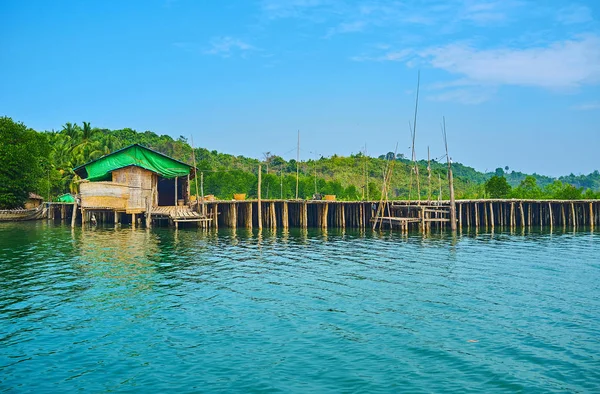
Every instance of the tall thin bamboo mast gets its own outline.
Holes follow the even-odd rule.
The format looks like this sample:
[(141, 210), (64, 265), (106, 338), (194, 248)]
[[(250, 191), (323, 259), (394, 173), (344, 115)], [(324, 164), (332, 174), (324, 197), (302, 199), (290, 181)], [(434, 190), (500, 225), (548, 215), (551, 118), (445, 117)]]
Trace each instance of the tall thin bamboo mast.
[[(191, 136), (192, 151), (193, 161), (195, 174), (196, 198), (196, 209), (199, 213), (199, 207), (200, 209), (198, 202), (199, 197), (198, 188), (198, 183), (196, 163), (195, 152), (194, 144), (193, 140), (193, 136)], [(202, 201), (202, 204), (204, 204), (204, 201)]]
[(317, 154), (315, 153), (314, 170), (314, 179), (315, 195), (318, 193), (317, 188), (317, 178), (316, 161), (316, 156)]
[(448, 168), (448, 178), (449, 182), (450, 202), (451, 224), (451, 230), (456, 233), (456, 207), (454, 191), (452, 170), (451, 161), (448, 151), (447, 136), (446, 132), (445, 117), (443, 117), (443, 132)]
[(417, 126), (418, 103), (419, 99), (420, 81), (420, 69), (418, 75), (418, 80), (416, 96), (415, 108), (413, 126), (413, 130), (412, 151), (413, 159), (416, 178), (417, 186), (418, 199), (420, 203), (420, 184), (418, 168), (416, 158), (415, 145)]
[(258, 176), (257, 195), (258, 199), (257, 204), (258, 228), (260, 230), (262, 230), (262, 210), (261, 191), (262, 169), (262, 167), (259, 163), (258, 172)]
[(368, 157), (367, 144), (365, 144), (365, 162), (366, 182), (366, 196), (367, 202), (369, 199), (369, 180), (368, 161)]
[(297, 166), (296, 188), (296, 194), (295, 198), (298, 199), (299, 185), (299, 163), (300, 143), (300, 132), (298, 129), (298, 133), (297, 152), (297, 158), (296, 162)]
[(431, 175), (430, 156), (430, 150), (428, 145), (428, 164), (427, 168), (428, 172), (428, 203), (432, 202), (431, 201), (431, 194), (432, 196), (431, 189)]

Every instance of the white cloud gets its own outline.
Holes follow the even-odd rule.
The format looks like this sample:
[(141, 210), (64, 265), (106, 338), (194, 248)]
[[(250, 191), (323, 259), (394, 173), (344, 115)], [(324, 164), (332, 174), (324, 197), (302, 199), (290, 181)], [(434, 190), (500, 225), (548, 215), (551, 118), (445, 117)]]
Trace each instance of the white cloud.
[(463, 104), (467, 104), (471, 105), (480, 104), (489, 100), (495, 93), (495, 89), (476, 87), (469, 87), (465, 88), (451, 89), (432, 94), (428, 94), (426, 98), (433, 101), (444, 101), (457, 102)]
[(383, 61), (403, 61), (408, 59), (415, 51), (411, 49), (405, 49), (403, 50), (393, 51), (389, 51), (381, 55), (375, 56), (371, 56), (363, 55), (351, 57), (351, 60), (359, 62), (374, 61), (382, 62)]
[(562, 23), (567, 25), (580, 24), (589, 22), (593, 20), (592, 12), (588, 7), (576, 4), (574, 4), (567, 7), (560, 9), (557, 14), (557, 20)]
[(600, 110), (600, 101), (596, 101), (592, 102), (582, 103), (571, 107), (572, 110), (583, 111), (585, 111)]
[(261, 7), (264, 14), (270, 19), (295, 18), (305, 16), (311, 9), (320, 7), (328, 4), (332, 1), (324, 0), (263, 0), (261, 3)]
[(222, 56), (223, 57), (229, 57), (236, 53), (241, 53), (243, 56), (246, 52), (257, 49), (255, 47), (239, 39), (228, 36), (223, 37), (216, 37), (210, 40), (210, 48), (204, 51), (205, 54)]
[(589, 35), (578, 39), (559, 41), (545, 47), (541, 47), (521, 49), (507, 48), (491, 49), (477, 49), (467, 44), (451, 44), (424, 50), (420, 54), (431, 66), (482, 84), (495, 85), (510, 85), (533, 86), (551, 89), (569, 89), (600, 82), (600, 37)]
[(359, 32), (364, 29), (366, 25), (366, 21), (356, 21), (354, 22), (346, 23), (342, 23), (337, 26), (338, 27), (330, 28), (324, 38), (329, 38), (337, 34), (341, 34)]

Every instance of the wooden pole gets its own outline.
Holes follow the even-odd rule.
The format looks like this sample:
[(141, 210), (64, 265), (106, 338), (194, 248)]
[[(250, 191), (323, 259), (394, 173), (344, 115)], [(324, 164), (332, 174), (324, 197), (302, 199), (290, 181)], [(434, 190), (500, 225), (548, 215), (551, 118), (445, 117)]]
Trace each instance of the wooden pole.
[(275, 230), (277, 226), (277, 222), (276, 213), (275, 204), (276, 203), (272, 202), (270, 204), (270, 212), (271, 218), (270, 222), (271, 226), (271, 229)]
[(463, 213), (463, 203), (459, 204), (459, 226), (461, 233), (462, 231)]
[(284, 201), (282, 211), (283, 209), (282, 216), (282, 225), (285, 230), (287, 230), (289, 227), (289, 209), (288, 202), (286, 201)]
[(251, 229), (252, 229), (253, 225), (252, 215), (253, 216), (252, 202), (248, 202), (247, 204), (246, 202), (246, 228)]
[(491, 201), (489, 204), (490, 216), (491, 228), (493, 229), (495, 225), (494, 221), (494, 217), (493, 204)]
[(297, 151), (296, 170), (296, 193), (295, 195), (296, 201), (299, 197), (299, 163), (300, 143), (300, 132), (298, 129), (298, 134)]
[(262, 210), (261, 191), (262, 171), (262, 167), (259, 163), (258, 174), (258, 191), (257, 189), (258, 199), (257, 211), (258, 217), (258, 230), (262, 230), (263, 226), (262, 225)]
[(213, 218), (214, 226), (215, 230), (218, 230), (218, 205), (216, 202), (213, 207)]
[(308, 212), (307, 205), (306, 201), (303, 201), (301, 205), (302, 213), (302, 226), (305, 230), (308, 226)]
[(521, 218), (521, 222), (520, 224), (523, 229), (525, 226), (525, 216), (524, 211), (523, 204), (521, 201), (519, 204)]
[(565, 228), (567, 223), (565, 209), (564, 203), (561, 203), (561, 212), (563, 228), (564, 226)]
[[(201, 197), (202, 209), (201, 211), (203, 216), (207, 215), (206, 214), (205, 200), (204, 193), (204, 179), (203, 172), (201, 172)], [(197, 179), (196, 181), (196, 188), (197, 186)]]
[(548, 205), (549, 211), (549, 221), (550, 229), (552, 232), (553, 226), (553, 214), (552, 205), (549, 201)]
[(77, 212), (78, 205), (76, 199), (73, 205), (73, 208), (71, 222), (71, 226), (72, 228), (75, 227)]
[(328, 214), (329, 204), (327, 203), (325, 203), (323, 207), (321, 221), (322, 219), (322, 229), (326, 230), (328, 225)]
[(179, 178), (175, 177), (174, 184), (174, 189), (175, 193), (174, 200), (174, 206), (177, 206), (178, 195), (177, 191), (178, 183), (178, 179)]
[(479, 216), (478, 205), (480, 205), (476, 202), (474, 203), (475, 217), (475, 228), (478, 229), (479, 225)]
[(576, 214), (575, 207), (573, 202), (571, 202), (572, 221), (572, 222), (574, 230), (575, 229), (577, 225), (576, 218)]
[(595, 221), (593, 208), (593, 204), (591, 201), (589, 204), (589, 216), (590, 226), (592, 230), (594, 229)]
[(450, 202), (451, 224), (451, 228), (452, 232), (456, 232), (456, 207), (454, 190), (452, 169), (450, 155), (449, 157), (448, 148), (446, 130), (445, 121), (445, 117), (443, 117), (443, 130), (446, 152), (448, 168), (448, 175), (450, 194)]
[(193, 139), (193, 136), (191, 136), (192, 149), (192, 153), (194, 168), (194, 172), (196, 180), (195, 184), (196, 194), (196, 210), (199, 211), (198, 198), (199, 200), (198, 186), (197, 171), (197, 167), (195, 155), (195, 151)]
[(514, 202), (511, 202), (510, 217), (510, 228), (513, 229), (514, 227)]

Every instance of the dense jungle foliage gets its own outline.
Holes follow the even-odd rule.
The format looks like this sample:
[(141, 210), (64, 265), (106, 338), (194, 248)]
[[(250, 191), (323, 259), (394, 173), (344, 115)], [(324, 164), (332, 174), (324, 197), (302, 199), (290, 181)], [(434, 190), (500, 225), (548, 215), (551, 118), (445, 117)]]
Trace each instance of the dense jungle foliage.
[[(30, 191), (51, 199), (64, 193), (77, 193), (77, 178), (72, 169), (135, 142), (192, 165), (192, 148), (184, 136), (174, 139), (167, 135), (158, 135), (150, 131), (138, 132), (128, 128), (113, 130), (92, 127), (89, 122), (66, 123), (60, 131), (37, 132), (7, 117), (1, 117), (0, 122), (0, 207), (6, 208), (21, 207)], [(311, 198), (315, 194), (334, 194), (341, 200), (380, 199), (383, 175), (389, 165), (394, 167), (389, 196), (393, 199), (448, 198), (447, 163), (431, 160), (431, 177), (428, 177), (428, 161), (418, 161), (418, 177), (412, 162), (399, 155), (390, 152), (378, 157), (367, 157), (360, 153), (344, 157), (335, 155), (314, 160), (301, 161), (298, 166), (299, 176), (298, 198)], [(287, 160), (267, 152), (261, 160), (211, 151), (201, 147), (194, 149), (198, 171), (204, 173), (204, 192), (225, 199), (232, 198), (233, 193), (245, 193), (251, 198), (257, 196), (257, 182), (258, 166), (262, 163), (262, 198), (296, 198), (296, 160)], [(459, 163), (453, 163), (456, 198), (538, 198), (563, 199), (600, 198), (600, 173), (596, 171), (588, 175), (570, 175), (556, 179), (535, 174), (529, 175), (501, 168), (489, 173), (483, 173)], [(190, 190), (196, 190), (193, 182)]]

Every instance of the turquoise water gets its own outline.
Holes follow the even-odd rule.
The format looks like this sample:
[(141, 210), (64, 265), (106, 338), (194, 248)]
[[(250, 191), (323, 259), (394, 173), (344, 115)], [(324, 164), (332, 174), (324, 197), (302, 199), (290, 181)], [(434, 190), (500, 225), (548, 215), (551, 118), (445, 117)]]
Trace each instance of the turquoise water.
[(433, 236), (339, 232), (252, 233), (247, 231), (208, 233), (196, 230), (71, 229), (42, 222), (0, 225), (0, 391), (17, 392), (117, 391), (240, 392), (592, 392), (600, 391), (600, 233), (506, 233)]

